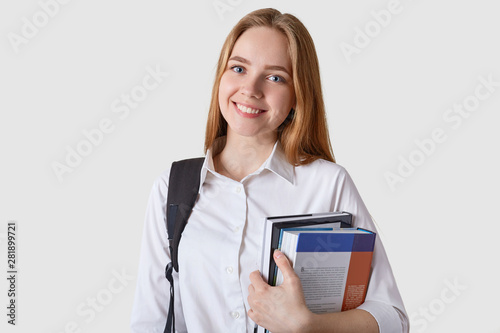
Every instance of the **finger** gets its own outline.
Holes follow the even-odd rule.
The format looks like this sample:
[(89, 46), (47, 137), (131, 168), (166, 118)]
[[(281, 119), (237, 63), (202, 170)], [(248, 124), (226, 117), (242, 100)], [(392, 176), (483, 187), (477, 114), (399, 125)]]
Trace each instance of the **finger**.
[(250, 319), (256, 324), (260, 326), (263, 326), (261, 325), (262, 319), (263, 319), (261, 313), (260, 315), (259, 311), (255, 311), (252, 309), (250, 309), (247, 313)]
[(248, 288), (249, 295), (253, 295), (251, 294), (255, 293), (255, 289), (253, 285), (251, 283)]
[(257, 289), (266, 287), (267, 286), (268, 286), (266, 282), (263, 279), (259, 271), (258, 270), (251, 272), (250, 277), (251, 285), (253, 285), (253, 288)]
[(296, 274), (288, 259), (281, 251), (277, 250), (275, 250), (273, 254), (274, 259), (276, 264), (281, 271), (285, 280), (288, 278), (291, 278), (296, 276)]
[(255, 313), (251, 308), (247, 313), (250, 319), (254, 321), (255, 322), (256, 322), (256, 318), (257, 319), (255, 315)]

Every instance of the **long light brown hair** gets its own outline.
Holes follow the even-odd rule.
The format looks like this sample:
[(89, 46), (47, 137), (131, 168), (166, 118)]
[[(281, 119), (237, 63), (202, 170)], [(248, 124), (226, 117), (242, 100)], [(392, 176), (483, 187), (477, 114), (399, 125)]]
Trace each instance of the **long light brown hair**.
[[(294, 165), (302, 165), (310, 163), (319, 158), (335, 162), (328, 131), (317, 56), (313, 40), (304, 25), (294, 16), (290, 14), (282, 14), (277, 9), (268, 8), (254, 11), (242, 18), (233, 28), (227, 37), (221, 51), (216, 71), (207, 123), (205, 141), (205, 152), (213, 145), (216, 139), (227, 134), (227, 123), (221, 113), (218, 97), (221, 78), (226, 69), (229, 57), (238, 38), (247, 30), (253, 27), (268, 27), (278, 30), (286, 36), (288, 41), (288, 51), (291, 58), (293, 82), (296, 100), (295, 112), (291, 120), (286, 121), (278, 128), (278, 139), (283, 148), (288, 161)], [(220, 153), (220, 148), (214, 151), (215, 155)]]

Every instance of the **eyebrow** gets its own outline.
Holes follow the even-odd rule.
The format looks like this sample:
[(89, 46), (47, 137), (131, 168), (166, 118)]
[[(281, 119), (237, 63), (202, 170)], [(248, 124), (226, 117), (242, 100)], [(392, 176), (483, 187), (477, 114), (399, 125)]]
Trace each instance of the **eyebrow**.
[[(265, 69), (269, 69), (282, 71), (291, 76), (291, 75), (287, 69), (285, 67), (277, 65), (269, 65), (265, 67)], [(233, 56), (227, 61), (232, 61), (230, 60), (236, 61), (247, 64), (251, 65), (251, 63), (248, 59), (238, 56)]]

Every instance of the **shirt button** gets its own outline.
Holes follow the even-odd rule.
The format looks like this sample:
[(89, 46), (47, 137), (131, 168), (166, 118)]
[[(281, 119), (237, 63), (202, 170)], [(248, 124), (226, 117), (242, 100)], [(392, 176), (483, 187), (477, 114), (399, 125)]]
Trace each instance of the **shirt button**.
[(232, 311), (234, 312), (231, 312), (231, 316), (235, 319), (238, 319), (240, 317), (240, 313), (236, 311)]
[(237, 233), (238, 233), (240, 229), (241, 228), (237, 226), (237, 227), (234, 228), (234, 232)]
[(241, 191), (241, 187), (236, 187), (236, 193), (240, 193)]
[(226, 272), (229, 274), (232, 274), (233, 272), (233, 267), (230, 266), (226, 268)]

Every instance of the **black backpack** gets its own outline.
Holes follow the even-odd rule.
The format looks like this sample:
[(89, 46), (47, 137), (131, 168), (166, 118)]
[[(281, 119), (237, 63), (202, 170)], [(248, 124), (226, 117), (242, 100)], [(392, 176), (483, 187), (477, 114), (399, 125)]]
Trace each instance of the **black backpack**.
[(166, 210), (166, 215), (169, 245), (169, 249), (171, 257), (171, 261), (166, 267), (165, 274), (167, 279), (170, 283), (170, 305), (165, 329), (163, 333), (171, 333), (175, 332), (174, 302), (174, 283), (172, 275), (174, 268), (178, 273), (178, 248), (181, 236), (196, 200), (200, 184), (200, 172), (205, 158), (194, 158), (173, 162), (170, 171), (168, 192)]

